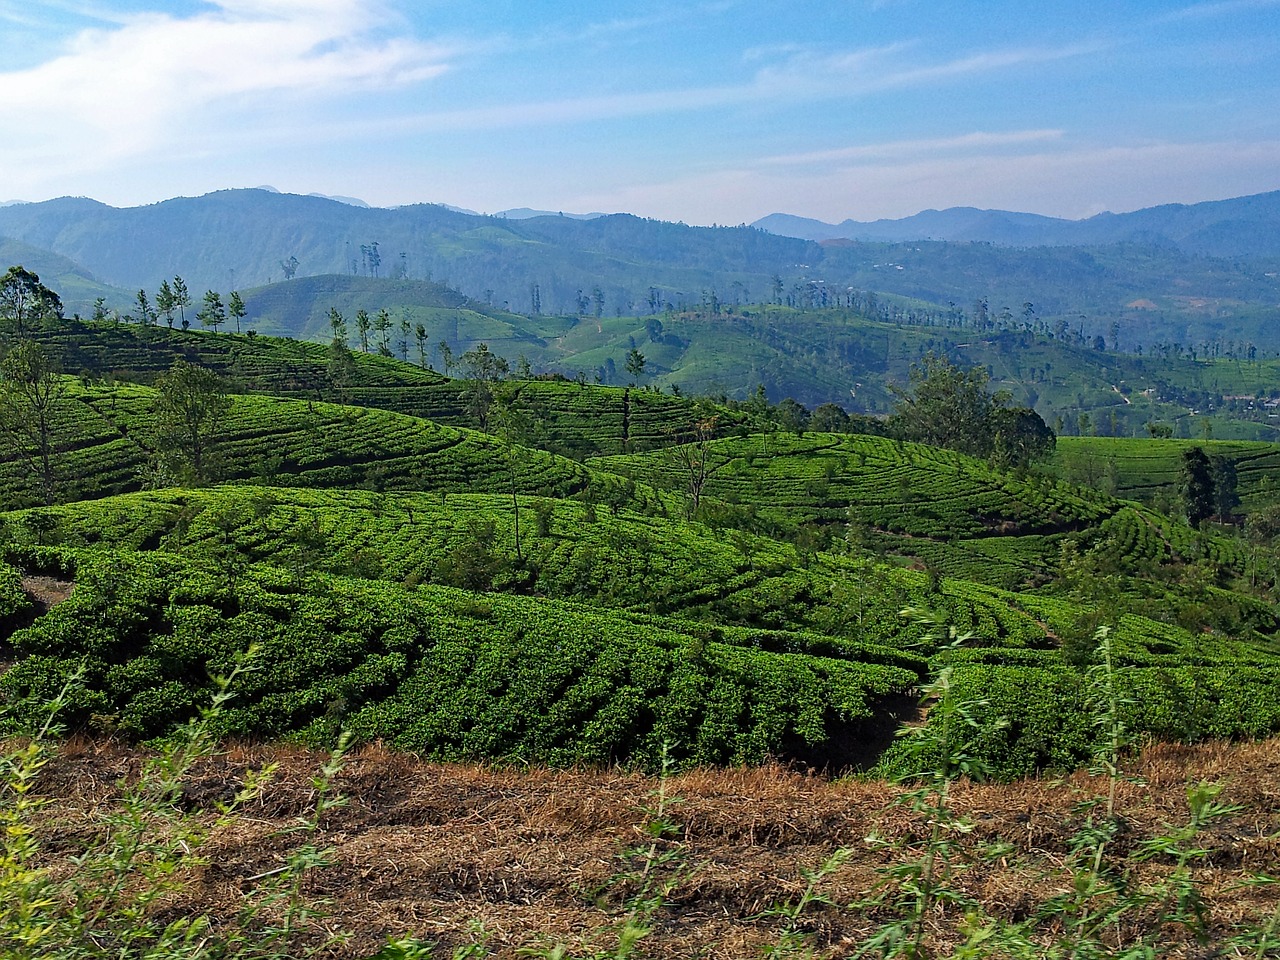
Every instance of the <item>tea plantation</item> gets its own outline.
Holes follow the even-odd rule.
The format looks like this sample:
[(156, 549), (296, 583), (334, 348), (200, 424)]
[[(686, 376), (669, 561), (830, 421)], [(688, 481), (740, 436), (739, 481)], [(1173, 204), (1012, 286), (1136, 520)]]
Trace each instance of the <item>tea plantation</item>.
[[(1198, 525), (1129, 498), (1148, 484), (1176, 486), (1183, 441), (1063, 441), (1048, 469), (1003, 470), (981, 459), (888, 436), (778, 430), (783, 418), (742, 406), (556, 380), (457, 381), (392, 358), (359, 354), (336, 385), (327, 348), (271, 339), (75, 323), (40, 334), (80, 376), (57, 379), (48, 425), (53, 482), (49, 505), (29, 447), (0, 451), (0, 692), (15, 729), (74, 676), (70, 724), (136, 739), (158, 738), (205, 704), (238, 663), (232, 706), (218, 721), (225, 736), (331, 743), (341, 731), (436, 758), (655, 765), (665, 746), (680, 764), (740, 764), (782, 758), (833, 771), (851, 767), (892, 772), (925, 760), (892, 745), (891, 729), (904, 718), (933, 723), (916, 690), (944, 669), (967, 702), (1009, 722), (990, 726), (975, 749), (1005, 778), (1087, 763), (1094, 744), (1089, 668), (1105, 626), (1125, 723), (1141, 735), (1182, 740), (1280, 733), (1280, 563), (1269, 545), (1224, 522)], [(179, 370), (211, 370), (216, 384), (198, 464), (166, 411)], [(1207, 451), (1235, 458), (1246, 515), (1266, 509), (1274, 449), (1234, 442)], [(1065, 479), (1081, 450), (1103, 451), (1113, 480), (1107, 491)], [(39, 584), (61, 585), (55, 600)]]

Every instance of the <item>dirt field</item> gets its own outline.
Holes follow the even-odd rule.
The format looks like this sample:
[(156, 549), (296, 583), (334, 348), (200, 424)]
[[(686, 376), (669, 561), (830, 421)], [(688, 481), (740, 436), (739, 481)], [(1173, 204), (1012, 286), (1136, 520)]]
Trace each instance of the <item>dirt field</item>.
[[(627, 867), (620, 853), (635, 842), (658, 781), (615, 771), (502, 770), (430, 764), (369, 747), (348, 757), (336, 784), (349, 802), (326, 817), (317, 842), (333, 848), (330, 865), (310, 875), (309, 894), (329, 901), (327, 926), (352, 932), (350, 945), (326, 955), (368, 957), (389, 936), (416, 935), (440, 942), (440, 957), (467, 938), (470, 923), (482, 922), (496, 955), (510, 957), (531, 941), (608, 944), (609, 926), (619, 920), (624, 893), (608, 881)], [(795, 900), (806, 884), (800, 869), (815, 867), (842, 845), (858, 851), (822, 887), (839, 904), (867, 896), (883, 867), (906, 858), (926, 828), (911, 812), (893, 804), (894, 790), (881, 784), (831, 781), (776, 768), (690, 772), (667, 783), (688, 878), (677, 887), (644, 948), (648, 956), (748, 959), (776, 940), (780, 921), (758, 916), (771, 907)], [(1280, 873), (1280, 741), (1238, 746), (1152, 747), (1127, 771), (1145, 782), (1121, 784), (1120, 807), (1125, 821), (1116, 848), (1122, 852), (1187, 816), (1186, 784), (1202, 780), (1225, 781), (1225, 797), (1242, 809), (1211, 827), (1201, 840), (1210, 853), (1196, 868), (1206, 883), (1219, 937), (1237, 919), (1272, 915), (1280, 905), (1280, 890), (1234, 886), (1248, 872)], [(973, 867), (957, 881), (1001, 917), (1022, 917), (1065, 886), (1059, 868), (1081, 817), (1078, 802), (1106, 788), (1080, 773), (1063, 783), (1030, 782), (1007, 786), (959, 785), (954, 800), (975, 824), (964, 843), (969, 850), (999, 838), (1016, 846), (1005, 857)], [(205, 910), (224, 918), (233, 916), (253, 878), (278, 868), (287, 849), (306, 837), (278, 833), (306, 814), (314, 799), (312, 778), (324, 758), (300, 751), (234, 748), (196, 768), (186, 781), (185, 801), (197, 811), (231, 796), (245, 769), (278, 760), (279, 776), (235, 827), (213, 836), (189, 897), (173, 908)], [(117, 795), (117, 781), (137, 772), (139, 754), (114, 744), (70, 743), (41, 776), (40, 790), (51, 797), (48, 850), (65, 857), (85, 834), (87, 816)], [(822, 907), (810, 913), (807, 927), (822, 955), (842, 956), (881, 919), (872, 913)], [(865, 841), (874, 832), (897, 844), (875, 849)], [(939, 916), (936, 933), (945, 942), (952, 920)]]

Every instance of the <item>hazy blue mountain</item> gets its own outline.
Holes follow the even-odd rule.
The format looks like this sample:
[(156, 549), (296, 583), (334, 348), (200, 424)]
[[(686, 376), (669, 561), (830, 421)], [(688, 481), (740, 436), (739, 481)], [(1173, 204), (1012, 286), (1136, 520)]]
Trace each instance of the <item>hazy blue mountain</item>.
[(37, 274), (44, 284), (59, 294), (67, 315), (78, 313), (86, 317), (90, 316), (93, 302), (101, 296), (108, 309), (129, 310), (136, 292), (101, 283), (85, 268), (67, 257), (12, 239), (0, 237), (0, 274), (13, 265), (20, 265)]
[(866, 241), (901, 242), (927, 240), (986, 242), (1009, 246), (1087, 246), (1121, 243), (1173, 246), (1186, 253), (1228, 257), (1280, 257), (1280, 190), (1251, 196), (1192, 204), (1169, 204), (1122, 214), (1105, 213), (1077, 221), (1016, 212), (958, 207), (940, 211), (928, 210), (906, 218), (865, 222), (849, 220), (836, 224), (775, 213), (757, 221), (752, 225), (779, 235), (822, 241), (839, 238)]
[[(926, 211), (915, 218), (916, 230), (968, 237), (983, 242), (825, 239), (820, 243), (748, 227), (696, 227), (620, 214), (583, 219), (556, 215), (518, 219), (470, 214), (436, 204), (373, 208), (264, 190), (240, 189), (120, 210), (87, 198), (67, 198), (0, 208), (0, 234), (74, 262), (87, 277), (132, 294), (180, 274), (198, 297), (203, 290), (249, 290), (284, 278), (329, 275), (432, 282), (450, 286), (489, 310), (565, 315), (632, 315), (694, 309), (715, 313), (717, 305), (777, 300), (799, 306), (847, 303), (852, 291), (872, 291), (907, 311), (956, 312), (985, 299), (992, 314), (1023, 315), (1029, 302), (1037, 319), (1062, 321), (1107, 336), (1118, 322), (1130, 343), (1195, 342), (1233, 337), (1280, 347), (1280, 240), (1276, 214), (1280, 193), (1189, 207), (1172, 206), (1075, 222), (981, 210)], [(308, 313), (280, 324), (309, 330), (316, 316)], [(68, 307), (84, 312), (97, 294), (86, 291)], [(1055, 241), (1064, 230), (1076, 231), (1080, 246)], [(1250, 253), (1275, 248), (1276, 256), (1256, 260)], [(879, 225), (884, 233), (906, 229), (900, 222)]]

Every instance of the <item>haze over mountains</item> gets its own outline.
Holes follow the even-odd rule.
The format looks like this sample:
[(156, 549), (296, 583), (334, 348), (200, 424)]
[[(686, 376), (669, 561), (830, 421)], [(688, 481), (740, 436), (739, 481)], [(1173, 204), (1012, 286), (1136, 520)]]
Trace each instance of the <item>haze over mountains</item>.
[[(250, 290), (294, 277), (333, 275), (428, 281), (454, 288), (484, 309), (528, 314), (633, 316), (771, 301), (799, 306), (839, 305), (856, 292), (875, 294), (903, 310), (951, 315), (985, 301), (992, 314), (1023, 316), (1029, 303), (1036, 319), (1107, 337), (1117, 323), (1129, 347), (1237, 339), (1280, 350), (1280, 193), (1068, 221), (1026, 214), (956, 208), (893, 221), (831, 225), (776, 215), (746, 227), (697, 227), (624, 215), (544, 215), (524, 209), (488, 217), (435, 204), (374, 209), (355, 199), (283, 194), (269, 189), (234, 189), (121, 210), (83, 197), (0, 207), (0, 239), (8, 262), (25, 264), (61, 290), (69, 310), (88, 314), (96, 297), (125, 310), (139, 288), (156, 291), (161, 281), (181, 274), (193, 290)], [(315, 317), (297, 317), (278, 328), (303, 331)]]
[(1079, 221), (1017, 212), (960, 207), (923, 211), (911, 217), (864, 222), (848, 219), (837, 225), (778, 212), (755, 221), (752, 225), (779, 235), (822, 241), (838, 238), (865, 241), (894, 242), (925, 240), (987, 242), (1010, 246), (1089, 246), (1124, 242), (1172, 246), (1184, 252), (1223, 257), (1280, 256), (1280, 191), (1190, 205), (1168, 204), (1122, 214), (1104, 213)]

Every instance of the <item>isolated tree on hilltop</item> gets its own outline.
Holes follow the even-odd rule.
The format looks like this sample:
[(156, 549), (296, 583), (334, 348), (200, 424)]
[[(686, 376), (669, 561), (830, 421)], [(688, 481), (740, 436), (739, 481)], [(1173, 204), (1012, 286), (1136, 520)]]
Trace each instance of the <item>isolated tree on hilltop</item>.
[(168, 281), (164, 279), (156, 296), (156, 308), (159, 314), (165, 318), (168, 327), (172, 329), (174, 325), (174, 310), (176, 306), (176, 300), (173, 290)]
[(188, 330), (189, 323), (185, 317), (185, 308), (191, 306), (193, 302), (186, 283), (181, 276), (175, 276), (172, 289), (173, 301), (179, 312), (180, 325), (183, 330)]
[(227, 308), (228, 315), (235, 320), (237, 334), (241, 333), (241, 320), (245, 317), (247, 312), (245, 303), (238, 291), (232, 291), (229, 297)]
[(210, 328), (216, 333), (219, 326), (226, 321), (226, 308), (219, 293), (212, 290), (207, 290), (203, 298), (203, 309), (196, 315), (202, 324)]

